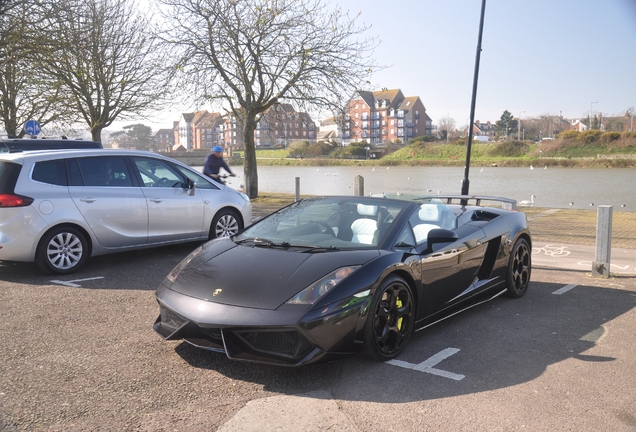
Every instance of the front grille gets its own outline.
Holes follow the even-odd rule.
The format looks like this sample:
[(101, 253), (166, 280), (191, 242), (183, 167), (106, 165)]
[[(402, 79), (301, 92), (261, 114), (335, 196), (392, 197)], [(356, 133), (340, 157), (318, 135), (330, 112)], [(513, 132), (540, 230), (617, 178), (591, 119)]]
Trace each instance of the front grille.
[(222, 340), (222, 336), (221, 329), (219, 328), (211, 328), (199, 327), (199, 334), (207, 339), (208, 339), (221, 345), (223, 344)]
[(271, 331), (256, 331), (245, 330), (232, 332), (237, 336), (254, 351), (267, 354), (296, 358), (300, 358), (306, 355), (312, 349), (312, 345), (299, 333), (295, 330)]

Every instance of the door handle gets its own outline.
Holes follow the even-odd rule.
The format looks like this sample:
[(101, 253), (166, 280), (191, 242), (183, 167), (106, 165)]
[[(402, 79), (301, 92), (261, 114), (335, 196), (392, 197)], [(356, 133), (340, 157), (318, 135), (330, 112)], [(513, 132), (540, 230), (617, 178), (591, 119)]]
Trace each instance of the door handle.
[(152, 199), (149, 200), (155, 203), (161, 203), (163, 200), (159, 198), (154, 198)]
[(80, 201), (83, 202), (88, 203), (92, 203), (98, 200), (92, 197), (87, 197), (85, 198), (81, 198)]

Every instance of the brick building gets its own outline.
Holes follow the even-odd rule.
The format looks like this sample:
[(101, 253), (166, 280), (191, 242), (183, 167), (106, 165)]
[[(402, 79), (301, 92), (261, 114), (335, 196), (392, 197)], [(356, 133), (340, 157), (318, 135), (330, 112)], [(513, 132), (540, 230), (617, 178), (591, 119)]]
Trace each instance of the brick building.
[(308, 113), (295, 111), (291, 105), (282, 103), (274, 105), (263, 114), (256, 128), (254, 137), (256, 147), (272, 147), (281, 146), (286, 148), (291, 142), (298, 141), (304, 141), (315, 142), (316, 138), (316, 125)]
[(414, 137), (432, 134), (432, 120), (426, 115), (426, 110), (421, 100), (418, 96), (405, 97), (400, 89), (385, 89), (378, 91), (359, 91), (351, 98), (346, 109), (348, 117), (344, 123), (343, 138), (343, 144), (362, 141), (373, 144), (378, 144), (386, 142), (405, 142)]

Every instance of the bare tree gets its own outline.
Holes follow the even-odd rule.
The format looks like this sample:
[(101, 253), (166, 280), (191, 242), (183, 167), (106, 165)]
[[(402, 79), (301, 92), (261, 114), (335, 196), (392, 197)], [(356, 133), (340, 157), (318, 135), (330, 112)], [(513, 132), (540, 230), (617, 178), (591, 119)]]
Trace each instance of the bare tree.
[(23, 0), (0, 0), (0, 17), (3, 17), (9, 14), (16, 6), (21, 5), (23, 5), (27, 2)]
[(447, 140), (450, 138), (451, 134), (455, 131), (456, 127), (455, 121), (451, 116), (447, 116), (439, 119), (438, 129), (440, 132), (440, 138)]
[(54, 80), (44, 76), (37, 64), (29, 58), (29, 54), (37, 49), (32, 33), (34, 28), (30, 13), (37, 5), (31, 4), (26, 7), (14, 8), (2, 16), (2, 27), (0, 31), (0, 119), (8, 135), (21, 137), (26, 133), (23, 128), (24, 124), (31, 119), (38, 120), (42, 127), (50, 123), (63, 123), (73, 117), (72, 113), (67, 104), (63, 102), (59, 83)]
[(35, 54), (40, 67), (52, 80), (60, 82), (70, 101), (72, 107), (89, 126), (93, 140), (101, 141), (101, 131), (117, 119), (122, 120), (143, 115), (153, 109), (158, 109), (165, 96), (169, 78), (166, 55), (159, 41), (151, 35), (149, 19), (142, 16), (130, 0), (57, 0), (49, 2), (48, 8), (42, 8), (38, 36), (41, 43)]
[(177, 67), (186, 83), (195, 91), (199, 102), (216, 102), (228, 109), (242, 125), (245, 149), (245, 184), (247, 195), (251, 198), (258, 197), (258, 182), (254, 138), (254, 132), (262, 113), (277, 103), (287, 102), (302, 108), (311, 104), (313, 108), (302, 111), (313, 111), (320, 107), (329, 107), (332, 111), (342, 110), (345, 102), (356, 89), (360, 89), (375, 65), (370, 55), (377, 42), (374, 38), (364, 38), (363, 34), (367, 29), (340, 9), (328, 12), (322, 0), (158, 0), (164, 7), (166, 27), (164, 38), (174, 44), (178, 59)]

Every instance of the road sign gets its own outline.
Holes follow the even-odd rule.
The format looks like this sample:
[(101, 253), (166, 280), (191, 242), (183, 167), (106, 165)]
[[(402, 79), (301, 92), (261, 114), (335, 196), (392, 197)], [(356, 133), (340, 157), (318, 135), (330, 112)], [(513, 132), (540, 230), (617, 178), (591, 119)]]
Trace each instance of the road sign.
[(41, 129), (39, 122), (35, 120), (29, 120), (28, 122), (27, 120), (25, 127), (25, 131), (30, 135), (37, 135), (40, 133)]

